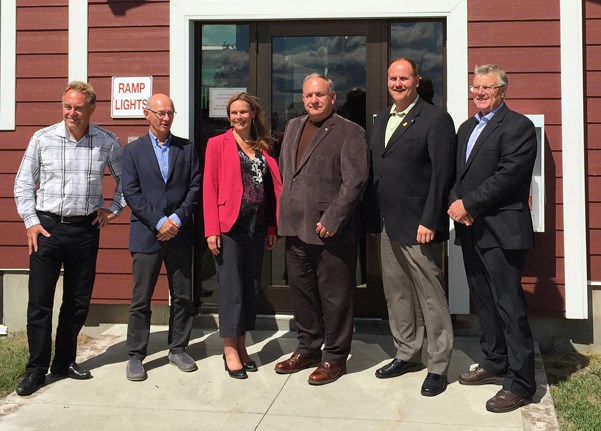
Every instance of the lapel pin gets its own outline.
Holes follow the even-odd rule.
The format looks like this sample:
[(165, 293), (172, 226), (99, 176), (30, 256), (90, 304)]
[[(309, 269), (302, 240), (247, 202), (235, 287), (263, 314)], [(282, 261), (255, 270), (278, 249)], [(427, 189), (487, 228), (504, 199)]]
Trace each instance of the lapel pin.
[(406, 122), (405, 121), (402, 125), (404, 126), (402, 127), (405, 127), (409, 124)]

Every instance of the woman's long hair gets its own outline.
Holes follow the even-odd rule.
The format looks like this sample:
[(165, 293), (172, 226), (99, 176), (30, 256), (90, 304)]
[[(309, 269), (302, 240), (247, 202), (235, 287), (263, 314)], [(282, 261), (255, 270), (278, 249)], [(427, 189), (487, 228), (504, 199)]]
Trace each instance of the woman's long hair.
[(247, 103), (255, 115), (251, 125), (251, 133), (250, 138), (252, 139), (253, 149), (264, 150), (270, 150), (273, 144), (273, 139), (268, 128), (267, 129), (264, 116), (261, 108), (257, 101), (257, 98), (245, 92), (241, 92), (231, 97), (227, 105), (227, 115), (229, 120), (230, 114), (230, 107), (233, 102), (238, 101), (243, 101)]

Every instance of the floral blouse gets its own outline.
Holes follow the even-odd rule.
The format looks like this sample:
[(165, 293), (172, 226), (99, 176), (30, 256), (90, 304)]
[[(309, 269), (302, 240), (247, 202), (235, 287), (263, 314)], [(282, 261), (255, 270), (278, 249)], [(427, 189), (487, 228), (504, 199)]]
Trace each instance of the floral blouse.
[[(273, 188), (271, 181), (270, 173), (265, 158), (261, 152), (257, 150), (253, 159), (250, 159), (238, 145), (238, 151), (240, 158), (243, 188), (243, 195), (239, 214), (235, 223), (230, 232), (235, 233), (247, 234), (252, 237), (257, 230), (264, 230), (267, 224), (266, 213), (268, 208), (270, 215), (275, 213), (275, 206), (271, 205), (271, 200), (269, 194), (273, 194)], [(266, 191), (266, 183), (268, 183), (268, 187)], [(273, 211), (270, 210), (272, 206), (274, 207)], [(273, 217), (269, 216), (270, 222)]]

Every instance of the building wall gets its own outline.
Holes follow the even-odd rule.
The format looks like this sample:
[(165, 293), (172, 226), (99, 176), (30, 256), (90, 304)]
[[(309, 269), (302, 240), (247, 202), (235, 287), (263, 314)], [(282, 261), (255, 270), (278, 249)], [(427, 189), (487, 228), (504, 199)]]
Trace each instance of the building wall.
[[(17, 5), (17, 34), (16, 131), (0, 131), (0, 248), (3, 258), (2, 268), (29, 268), (23, 223), (17, 213), (13, 197), (14, 178), (28, 141), (36, 130), (61, 120), (61, 96), (68, 79), (68, 0), (18, 0)], [(88, 65), (89, 81), (94, 87), (98, 96), (97, 107), (91, 121), (116, 133), (123, 146), (130, 137), (143, 135), (147, 130), (147, 123), (143, 120), (111, 119), (110, 114), (111, 76), (153, 76), (153, 91), (168, 93), (169, 57), (169, 1), (112, 2), (114, 1), (89, 1)], [(93, 301), (97, 303), (128, 303), (131, 291), (131, 258), (127, 249), (130, 211), (126, 209), (117, 220), (103, 229), (101, 239)], [(163, 270), (153, 299), (163, 302), (168, 300), (166, 277)], [(108, 173), (105, 177), (105, 197), (111, 199), (114, 187), (112, 178)]]
[[(88, 24), (88, 78), (98, 94), (97, 108), (93, 117), (93, 122), (114, 131), (123, 146), (133, 137), (144, 135), (148, 129), (147, 122), (143, 119), (111, 119), (111, 104), (112, 76), (153, 76), (153, 92), (169, 93), (169, 0), (120, 2), (102, 0), (104, 1), (89, 1)], [(92, 300), (97, 303), (110, 303), (129, 302), (132, 284), (131, 267), (131, 257), (127, 249), (128, 243), (130, 210), (126, 209), (115, 223), (110, 224), (106, 231), (102, 233), (98, 262), (98, 273)], [(163, 267), (153, 299), (164, 302), (168, 301), (168, 291), (165, 271)], [(113, 190), (112, 178), (107, 176), (104, 190)]]
[[(564, 316), (563, 234), (559, 20), (559, 0), (531, 0), (526, 9), (522, 0), (506, 0), (502, 5), (488, 0), (468, 0), (469, 66), (491, 62), (499, 63), (508, 70), (510, 81), (507, 104), (523, 114), (545, 114), (546, 232), (536, 234), (537, 247), (530, 253), (524, 279), (524, 287), (531, 312), (536, 315)], [(27, 252), (22, 222), (16, 212), (12, 195), (14, 177), (27, 142), (35, 130), (60, 120), (60, 96), (67, 80), (68, 54), (68, 0), (18, 0), (17, 5), (17, 126), (15, 131), (0, 132), (0, 232), (0, 251), (4, 252), (3, 268), (28, 268)], [(117, 2), (106, 0), (93, 0), (89, 3), (88, 64), (89, 80), (98, 92), (98, 105), (92, 121), (115, 132), (123, 145), (132, 137), (144, 134), (147, 128), (144, 120), (110, 119), (111, 76), (153, 76), (154, 92), (169, 92), (169, 0), (157, 0)], [(601, 169), (601, 153), (595, 137), (601, 133), (600, 79), (601, 4), (590, 0), (586, 4), (588, 127), (589, 234), (591, 279), (601, 279), (601, 186), (599, 176)], [(94, 301), (98, 303), (128, 302), (131, 288), (131, 259), (127, 249), (129, 209), (117, 221), (106, 227), (102, 233)], [(163, 273), (154, 299), (167, 300), (166, 279)], [(112, 179), (106, 177), (107, 198), (113, 187)], [(449, 51), (447, 62), (453, 62), (453, 53)], [(470, 115), (475, 112), (470, 102)]]
[[(586, 56), (585, 67), (586, 71), (585, 80), (585, 88), (587, 100), (586, 112), (587, 130), (586, 140), (587, 144), (588, 201), (588, 231), (590, 280), (601, 280), (601, 145), (600, 141), (601, 131), (601, 3), (591, 0), (587, 0), (585, 4), (585, 48)], [(598, 283), (596, 289), (600, 288)]]
[[(535, 315), (552, 316), (563, 316), (564, 311), (563, 230), (562, 222), (561, 145), (560, 54), (559, 0), (532, 0), (525, 9), (523, 1), (517, 0), (504, 1), (502, 5), (485, 0), (470, 0), (468, 4), (468, 37), (469, 43), (468, 62), (471, 69), (477, 64), (496, 63), (508, 70), (509, 84), (506, 101), (510, 108), (524, 114), (543, 114), (545, 118), (545, 181), (546, 185), (545, 232), (535, 234), (536, 247), (530, 252), (523, 280), (523, 284), (530, 312)], [(475, 107), (470, 103), (470, 114), (475, 114)]]
[(55, 103), (55, 112), (51, 112), (50, 102), (58, 100), (56, 94), (60, 95), (67, 76), (67, 0), (43, 1), (18, 1), (17, 25), (18, 33), (17, 43), (16, 84), (16, 131), (0, 131), (0, 232), (0, 251), (3, 257), (3, 268), (23, 268), (27, 266), (27, 251), (23, 223), (16, 212), (13, 196), (14, 177), (27, 144), (34, 131), (41, 127), (60, 120), (60, 104)]

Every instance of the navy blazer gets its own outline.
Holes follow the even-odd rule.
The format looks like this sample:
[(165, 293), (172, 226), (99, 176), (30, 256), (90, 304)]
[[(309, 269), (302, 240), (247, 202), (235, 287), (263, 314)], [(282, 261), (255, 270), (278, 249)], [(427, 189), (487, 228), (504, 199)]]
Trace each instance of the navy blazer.
[(447, 213), (449, 192), (454, 180), (455, 170), (456, 138), (453, 120), (447, 112), (436, 106), (428, 104), (420, 98), (408, 113), (392, 135), (387, 146), (384, 145), (386, 127), (390, 113), (390, 107), (379, 113), (376, 117), (370, 141), (370, 185), (363, 204), (364, 223), (367, 232), (380, 233), (384, 224), (388, 236), (395, 241), (407, 245), (416, 245), (418, 225), (422, 225), (436, 232), (433, 242), (439, 242), (447, 240), (449, 236), (449, 221)]
[(200, 188), (200, 180), (199, 159), (194, 145), (190, 140), (172, 136), (169, 152), (169, 175), (166, 183), (163, 179), (150, 136), (146, 135), (124, 146), (122, 166), (123, 170), (122, 179), (124, 196), (132, 212), (130, 229), (129, 248), (131, 252), (153, 253), (160, 250), (160, 243), (156, 238), (157, 232), (156, 225), (161, 218), (176, 213), (182, 223), (178, 235), (171, 239), (172, 244), (193, 245), (193, 215), (198, 204)]
[(477, 245), (482, 248), (500, 247), (507, 249), (525, 249), (533, 246), (533, 231), (529, 205), (529, 197), (531, 178), (537, 152), (537, 141), (534, 125), (526, 116), (510, 110), (504, 103), (484, 128), (476, 141), (467, 161), (465, 159), (467, 140), (478, 123), (473, 116), (461, 125), (458, 131), (457, 175), (455, 184), (450, 195), (450, 203), (462, 198), (465, 209), (474, 219), (472, 226), (467, 227), (460, 223), (455, 223), (457, 235), (457, 245), (465, 238), (468, 246), (470, 230)]

